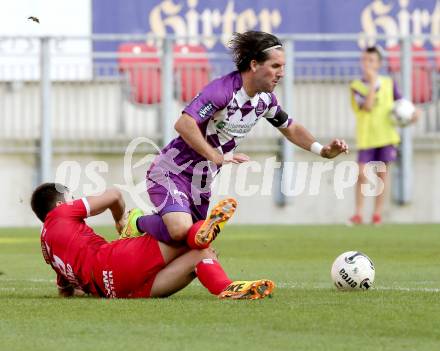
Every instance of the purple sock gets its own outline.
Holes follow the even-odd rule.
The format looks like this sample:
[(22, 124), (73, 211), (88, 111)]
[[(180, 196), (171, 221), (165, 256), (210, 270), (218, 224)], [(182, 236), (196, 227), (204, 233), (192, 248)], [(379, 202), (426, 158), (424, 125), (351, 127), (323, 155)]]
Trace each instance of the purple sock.
[(167, 228), (160, 215), (156, 214), (151, 215), (145, 215), (138, 218), (136, 224), (139, 231), (144, 232), (149, 234), (159, 241), (163, 242), (170, 245), (174, 246), (178, 245), (179, 246), (185, 242), (181, 242), (173, 240), (170, 235)]

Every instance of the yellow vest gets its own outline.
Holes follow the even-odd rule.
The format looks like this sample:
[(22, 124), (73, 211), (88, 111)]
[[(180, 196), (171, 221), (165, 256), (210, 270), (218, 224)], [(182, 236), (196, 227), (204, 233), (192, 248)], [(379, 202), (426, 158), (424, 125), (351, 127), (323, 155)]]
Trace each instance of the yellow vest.
[(362, 110), (355, 99), (353, 90), (359, 94), (366, 97), (370, 88), (365, 83), (360, 80), (354, 80), (349, 87), (352, 89), (351, 99), (352, 107), (357, 119), (356, 127), (357, 147), (359, 149), (375, 148), (390, 145), (394, 145), (400, 143), (400, 137), (390, 117), (394, 103), (393, 90), (393, 82), (391, 78), (383, 76), (379, 76), (380, 85), (376, 93), (374, 105), (371, 111)]

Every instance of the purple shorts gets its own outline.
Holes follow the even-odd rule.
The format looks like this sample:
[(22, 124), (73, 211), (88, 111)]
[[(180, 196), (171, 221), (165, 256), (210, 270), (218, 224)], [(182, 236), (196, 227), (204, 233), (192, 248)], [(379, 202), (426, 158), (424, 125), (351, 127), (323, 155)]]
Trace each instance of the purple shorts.
[(185, 212), (191, 214), (192, 218), (194, 222), (206, 219), (211, 193), (207, 192), (200, 193), (195, 191), (190, 182), (186, 177), (165, 172), (163, 172), (159, 167), (155, 167), (149, 170), (146, 181), (147, 185), (147, 191), (151, 201), (155, 207), (158, 214), (162, 216), (167, 213), (172, 212)]
[(380, 161), (386, 163), (391, 162), (396, 160), (397, 156), (397, 148), (393, 145), (389, 145), (381, 147), (359, 150), (358, 155), (358, 163), (367, 163), (371, 161)]

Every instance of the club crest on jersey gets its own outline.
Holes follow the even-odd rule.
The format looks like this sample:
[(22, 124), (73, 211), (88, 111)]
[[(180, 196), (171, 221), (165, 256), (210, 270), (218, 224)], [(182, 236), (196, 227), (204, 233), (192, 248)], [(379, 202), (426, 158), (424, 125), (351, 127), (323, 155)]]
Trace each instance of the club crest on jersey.
[(266, 106), (263, 100), (260, 99), (258, 102), (256, 109), (256, 111), (255, 109), (257, 115), (259, 115), (263, 113), (265, 111), (266, 107)]
[(212, 117), (212, 116), (214, 112), (214, 106), (212, 102), (208, 102), (201, 107), (198, 112), (199, 116), (203, 119), (210, 117)]

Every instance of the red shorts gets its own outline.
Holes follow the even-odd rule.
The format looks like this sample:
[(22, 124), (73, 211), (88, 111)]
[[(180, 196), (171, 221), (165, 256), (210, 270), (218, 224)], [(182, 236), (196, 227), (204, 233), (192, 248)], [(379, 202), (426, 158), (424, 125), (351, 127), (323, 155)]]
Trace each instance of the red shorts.
[(104, 245), (100, 248), (97, 257), (97, 261), (93, 270), (93, 278), (95, 287), (100, 296), (112, 298), (144, 298), (149, 297), (154, 280), (158, 272), (166, 266), (158, 244), (157, 240), (147, 234), (140, 237), (114, 241)]

